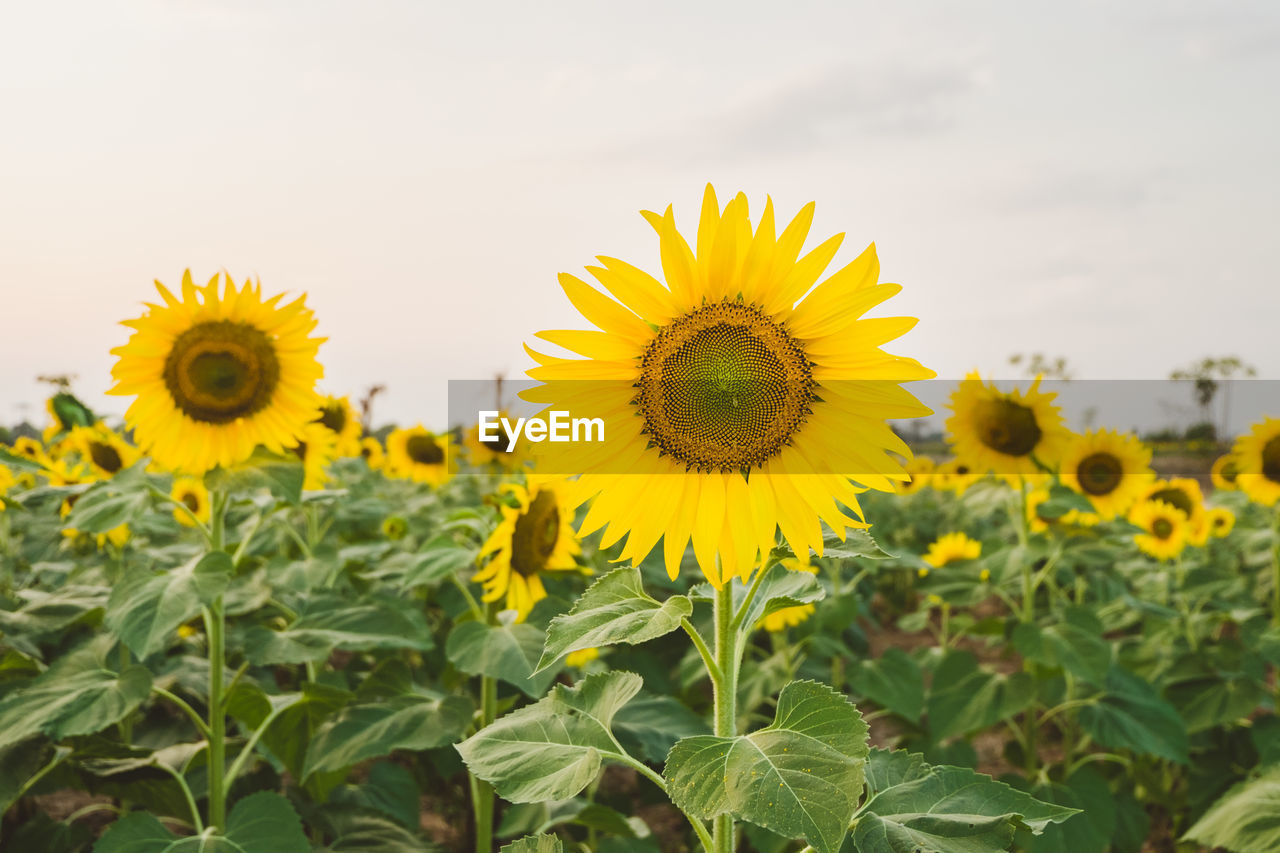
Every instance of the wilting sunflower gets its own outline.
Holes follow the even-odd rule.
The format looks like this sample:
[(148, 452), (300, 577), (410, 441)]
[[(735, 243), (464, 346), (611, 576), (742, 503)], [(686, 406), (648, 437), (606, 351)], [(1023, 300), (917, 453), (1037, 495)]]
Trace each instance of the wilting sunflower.
[(1172, 559), (1179, 555), (1187, 543), (1189, 528), (1187, 515), (1181, 510), (1162, 500), (1147, 500), (1136, 504), (1129, 516), (1129, 521), (1145, 532), (1134, 535), (1134, 541), (1143, 552), (1157, 559)]
[(304, 490), (322, 490), (328, 479), (327, 467), (335, 459), (337, 438), (333, 432), (318, 421), (314, 421), (305, 425), (296, 443), (288, 449), (302, 461), (304, 469)]
[[(174, 480), (170, 495), (175, 502), (183, 505), (200, 523), (207, 523), (211, 515), (211, 511), (209, 494), (202, 480), (197, 478), (183, 477)], [(185, 512), (175, 506), (172, 515), (183, 526), (195, 526), (195, 521)]]
[(528, 487), (517, 484), (505, 484), (501, 489), (513, 498), (517, 505), (502, 507), (502, 520), (481, 549), (479, 558), (486, 562), (472, 579), (484, 588), (483, 601), (494, 601), (505, 596), (507, 609), (516, 611), (518, 620), (524, 620), (536, 602), (547, 596), (541, 577), (544, 572), (579, 572), (590, 575), (592, 570), (579, 566), (573, 559), (581, 550), (572, 527), (575, 506), (567, 482), (530, 475)]
[(360, 440), (360, 449), (359, 453), (371, 470), (379, 470), (384, 466), (385, 454), (381, 442), (373, 436), (367, 436)]
[(1169, 480), (1155, 480), (1146, 485), (1137, 498), (1137, 504), (1153, 501), (1166, 503), (1181, 511), (1186, 519), (1188, 534), (1198, 528), (1205, 512), (1203, 493), (1197, 480), (1186, 478), (1174, 478)]
[(69, 436), (69, 446), (75, 450), (98, 478), (110, 478), (120, 471), (134, 464), (141, 456), (138, 450), (104, 424), (100, 422), (92, 426), (73, 428)]
[(879, 266), (873, 245), (851, 263), (817, 284), (844, 237), (839, 234), (800, 257), (813, 215), (811, 203), (777, 236), (771, 200), (753, 231), (745, 195), (739, 194), (722, 211), (711, 186), (706, 189), (695, 247), (691, 248), (676, 228), (673, 212), (643, 214), (657, 232), (665, 283), (622, 261), (604, 257), (587, 269), (618, 301), (574, 276), (562, 274), (559, 281), (574, 306), (601, 331), (549, 331), (538, 336), (586, 358), (560, 358), (527, 350), (539, 364), (528, 375), (547, 384), (521, 393), (525, 399), (604, 420), (606, 442), (537, 445), (545, 470), (581, 476), (584, 497), (595, 497), (580, 534), (605, 528), (602, 548), (627, 538), (620, 559), (641, 562), (662, 537), (667, 571), (675, 578), (690, 538), (702, 573), (718, 588), (734, 576), (747, 577), (774, 545), (778, 529), (803, 561), (822, 549), (822, 521), (842, 537), (848, 528), (865, 527), (856, 496), (865, 486), (888, 492), (907, 475), (886, 450), (910, 459), (911, 451), (888, 427), (884, 420), (931, 413), (896, 383), (934, 376), (914, 360), (887, 355), (878, 348), (914, 326), (913, 318), (863, 319), (864, 313), (901, 290), (897, 284), (878, 284)]
[[(780, 633), (788, 628), (797, 626), (807, 620), (815, 611), (815, 606), (811, 604), (803, 604), (779, 609), (762, 617), (757, 624), (757, 628), (763, 629), (771, 633)], [(787, 559), (782, 561), (782, 565), (789, 570), (806, 572), (812, 574), (818, 573), (816, 567), (811, 564), (806, 564), (794, 559)]]
[(1232, 511), (1225, 507), (1215, 507), (1208, 510), (1206, 514), (1209, 531), (1214, 538), (1224, 538), (1230, 534), (1234, 526), (1236, 517)]
[(1237, 482), (1238, 464), (1234, 454), (1228, 453), (1217, 458), (1211, 468), (1211, 479), (1215, 489), (1223, 491), (1234, 491), (1240, 489)]
[(526, 441), (518, 440), (510, 452), (506, 451), (510, 444), (510, 434), (502, 425), (502, 419), (515, 420), (506, 410), (499, 410), (498, 415), (498, 425), (488, 430), (489, 438), (482, 438), (479, 423), (474, 425), (463, 434), (463, 443), (470, 463), (478, 467), (493, 466), (509, 471), (517, 470), (528, 458), (528, 449)]
[(972, 372), (953, 391), (950, 404), (953, 412), (946, 425), (956, 456), (965, 460), (978, 472), (990, 471), (1008, 479), (1039, 473), (1038, 463), (1048, 466), (1055, 464), (1070, 435), (1053, 400), (1057, 394), (1039, 391), (1040, 379), (1036, 379), (1025, 392), (1021, 389), (1005, 392), (983, 381), (977, 372)]
[(1105, 430), (1098, 430), (1075, 437), (1067, 446), (1060, 460), (1059, 475), (1063, 483), (1087, 497), (1101, 518), (1110, 519), (1123, 514), (1156, 477), (1150, 468), (1151, 452), (1136, 436)]
[(1251, 432), (1238, 438), (1232, 452), (1237, 461), (1238, 472), (1236, 480), (1239, 487), (1254, 501), (1265, 506), (1274, 506), (1280, 498), (1280, 418), (1267, 418), (1253, 426)]
[(434, 434), (420, 425), (410, 428), (392, 430), (387, 439), (385, 470), (391, 476), (406, 479), (438, 487), (450, 478), (450, 473), (448, 460), (450, 440), (447, 434)]
[(931, 568), (940, 568), (954, 562), (975, 559), (981, 555), (982, 546), (980, 542), (969, 537), (964, 532), (953, 532), (940, 537), (930, 545), (922, 558)]
[(931, 458), (923, 456), (917, 456), (905, 464), (904, 470), (908, 477), (907, 482), (899, 483), (896, 490), (900, 495), (907, 495), (917, 492), (931, 484), (935, 477), (935, 464)]
[(340, 397), (329, 395), (321, 399), (319, 422), (335, 434), (335, 452), (338, 457), (346, 458), (362, 455), (360, 438), (362, 429), (360, 419), (347, 396)]
[[(280, 454), (297, 442), (305, 424), (315, 417), (319, 400), (313, 387), (324, 371), (315, 356), (322, 339), (309, 337), (317, 322), (302, 298), (281, 306), (281, 295), (264, 300), (259, 285), (247, 282), (238, 290), (229, 276), (214, 276), (205, 287), (196, 288), (188, 271), (183, 274), (180, 299), (157, 281), (163, 305), (149, 304), (143, 317), (123, 323), (135, 330), (128, 343), (111, 351), (120, 357), (112, 371), (117, 384), (109, 393), (136, 397), (125, 414), (141, 450), (163, 468), (198, 475), (217, 466), (229, 467), (248, 458), (258, 444)], [(225, 284), (219, 296), (220, 278)]]

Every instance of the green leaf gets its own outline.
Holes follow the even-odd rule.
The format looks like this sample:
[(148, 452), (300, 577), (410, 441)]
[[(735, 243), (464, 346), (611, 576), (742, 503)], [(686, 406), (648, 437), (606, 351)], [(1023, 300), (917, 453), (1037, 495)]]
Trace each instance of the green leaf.
[(640, 570), (628, 567), (615, 570), (597, 580), (579, 598), (569, 613), (557, 617), (551, 621), (547, 634), (545, 650), (538, 664), (539, 671), (549, 666), (565, 654), (582, 649), (612, 645), (619, 643), (640, 644), (674, 631), (693, 610), (692, 602), (684, 595), (676, 595), (660, 602), (644, 592)]
[(1159, 757), (1184, 764), (1188, 763), (1188, 741), (1183, 721), (1176, 710), (1158, 695), (1149, 684), (1137, 676), (1119, 667), (1113, 667), (1106, 677), (1105, 692), (1096, 703), (1080, 709), (1079, 719), (1084, 730), (1102, 745)]
[(527, 622), (516, 623), (508, 619), (497, 625), (488, 625), (474, 620), (459, 623), (450, 633), (446, 646), (447, 657), (460, 671), (473, 675), (482, 675), (500, 679), (515, 686), (532, 698), (542, 697), (561, 667), (535, 671), (547, 637), (541, 629)]
[(418, 609), (409, 602), (383, 598), (371, 599), (350, 603), (338, 597), (327, 596), (311, 603), (305, 612), (285, 630), (278, 632), (256, 625), (245, 633), (246, 655), (252, 663), (259, 665), (295, 664), (325, 661), (335, 649), (358, 651), (384, 648), (426, 650), (432, 646), (430, 631)]
[(1262, 776), (1236, 785), (1222, 797), (1187, 831), (1185, 838), (1208, 847), (1222, 847), (1234, 853), (1272, 853), (1280, 848), (1280, 768), (1274, 768)]
[(418, 835), (380, 815), (364, 812), (336, 811), (331, 807), (324, 810), (324, 823), (336, 838), (329, 846), (317, 849), (316, 853), (438, 853), (447, 853), (445, 848), (425, 841)]
[(861, 660), (849, 673), (850, 683), (856, 693), (913, 723), (918, 723), (924, 709), (924, 692), (923, 675), (920, 667), (912, 657), (900, 648), (890, 647), (878, 658)]
[(963, 651), (950, 651), (935, 671), (928, 703), (929, 724), (934, 736), (940, 739), (980, 730), (1012, 716), (1027, 708), (1034, 697), (1034, 681), (1028, 674), (1021, 672), (1005, 675), (981, 668), (973, 655)]
[(257, 728), (276, 703), (288, 703), (289, 707), (280, 713), (262, 736), (262, 746), (284, 764), (291, 774), (300, 779), (312, 739), (321, 727), (331, 719), (335, 713), (349, 704), (353, 697), (351, 692), (319, 683), (308, 682), (303, 684), (300, 698), (295, 694), (268, 696), (258, 688), (242, 682), (228, 699), (228, 712), (251, 729)]
[(110, 479), (97, 482), (77, 498), (65, 523), (65, 527), (92, 534), (102, 534), (144, 515), (150, 500), (150, 496), (143, 470), (147, 464), (145, 460), (125, 470)]
[(330, 802), (337, 805), (377, 811), (390, 817), (406, 828), (417, 829), (420, 821), (422, 805), (420, 800), (421, 792), (412, 772), (398, 764), (387, 761), (379, 761), (370, 768), (367, 776), (361, 784), (338, 788), (330, 795)]
[(279, 456), (259, 446), (248, 460), (231, 469), (217, 468), (207, 476), (207, 483), (211, 490), (220, 488), (234, 494), (266, 489), (277, 498), (291, 505), (300, 504), (305, 474), (301, 462), (294, 456)]
[(1049, 498), (1036, 507), (1036, 514), (1046, 520), (1055, 520), (1073, 511), (1078, 511), (1084, 513), (1092, 513), (1096, 511), (1089, 499), (1082, 494), (1060, 484), (1055, 484), (1050, 489)]
[(5, 643), (19, 649), (28, 656), (39, 659), (43, 657), (37, 641), (41, 637), (59, 633), (102, 608), (106, 603), (110, 590), (103, 586), (69, 584), (51, 592), (30, 588), (16, 591), (15, 596), (23, 604), (16, 610), (0, 610), (0, 631)]
[(1267, 691), (1257, 679), (1243, 673), (1209, 673), (1202, 677), (1183, 680), (1169, 686), (1165, 692), (1168, 701), (1176, 707), (1184, 722), (1188, 733), (1192, 734), (1225, 724), (1229, 725), (1250, 716), (1267, 695)]
[(555, 686), (549, 695), (534, 704), (505, 715), (456, 747), (472, 774), (493, 784), (500, 796), (514, 803), (564, 799), (574, 796), (595, 778), (606, 759), (621, 760), (625, 758), (610, 729), (615, 713), (640, 690), (642, 679), (633, 673), (615, 671), (589, 676), (573, 687)]
[(340, 770), (367, 759), (387, 755), (396, 749), (425, 750), (456, 742), (465, 731), (473, 716), (473, 705), (469, 699), (457, 695), (436, 699), (415, 695), (404, 695), (370, 704), (355, 705), (346, 709), (335, 719), (323, 725), (311, 740), (302, 774), (304, 779), (317, 772)]
[(875, 560), (894, 559), (895, 555), (885, 552), (871, 534), (865, 530), (849, 530), (843, 542), (837, 536), (833, 539), (824, 539), (823, 559), (870, 559)]
[(99, 654), (114, 645), (95, 640), (56, 662), (44, 673), (0, 700), (0, 747), (20, 742), (36, 734), (43, 734), (54, 740), (77, 735), (91, 734), (111, 726), (133, 711), (151, 692), (151, 675), (144, 666), (128, 665), (119, 673), (107, 670)]
[(706, 721), (673, 697), (641, 694), (621, 708), (615, 716), (613, 727), (619, 739), (631, 754), (637, 754), (650, 761), (661, 762), (680, 738), (712, 733)]
[(1063, 669), (1091, 683), (1099, 684), (1104, 680), (1111, 662), (1111, 647), (1102, 636), (1103, 627), (1097, 617), (1082, 608), (1071, 608), (1066, 612), (1064, 620), (1043, 628), (1033, 623), (1020, 623), (1013, 629), (1012, 638), (1014, 647), (1022, 656), (1048, 667)]
[(42, 738), (32, 738), (19, 743), (15, 743), (0, 749), (0, 816), (19, 798), (24, 785), (34, 776), (51, 763), (58, 764), (72, 752), (68, 747), (54, 747)]
[(114, 588), (108, 601), (104, 622), (140, 658), (145, 658), (166, 648), (178, 626), (198, 615), (202, 606), (210, 604), (227, 589), (231, 579), (232, 560), (230, 555), (219, 551), (199, 556), (176, 568), (157, 574), (143, 567), (136, 567)]
[(1077, 770), (1065, 783), (1054, 782), (1038, 784), (1030, 793), (1043, 802), (1080, 810), (1080, 814), (1061, 824), (1047, 826), (1041, 835), (1035, 836), (1024, 830), (1015, 841), (1016, 846), (1031, 853), (1106, 853), (1117, 825), (1117, 799), (1104, 779), (1089, 766)]
[(810, 680), (786, 684), (779, 696), (774, 723), (749, 735), (730, 738), (705, 735), (682, 739), (671, 750), (664, 773), (672, 802), (690, 815), (707, 820), (726, 813), (789, 838), (803, 838), (818, 851), (838, 852), (861, 795), (868, 729), (856, 708), (833, 689)]
[(1008, 849), (1017, 828), (1024, 827), (1038, 835), (1051, 823), (1061, 823), (1077, 813), (1075, 809), (1047, 804), (978, 772), (958, 767), (927, 765), (922, 756), (899, 751), (872, 750), (866, 769), (868, 798), (853, 826), (853, 840), (860, 853), (901, 853), (918, 850), (933, 853), (994, 853)]
[(499, 853), (564, 853), (565, 849), (563, 843), (557, 836), (545, 834), (524, 837), (501, 848)]
[(94, 847), (94, 853), (310, 853), (311, 847), (298, 816), (286, 799), (276, 793), (263, 791), (247, 796), (236, 804), (227, 818), (226, 835), (176, 837), (153, 816), (144, 812), (134, 812), (113, 823)]
[[(813, 603), (825, 598), (825, 592), (814, 575), (807, 572), (789, 570), (781, 565), (774, 565), (761, 581), (756, 594), (742, 618), (740, 634), (748, 634), (754, 631), (759, 621), (767, 615), (788, 607)], [(735, 582), (735, 593), (744, 595), (742, 584)], [(738, 603), (735, 599), (735, 608)]]

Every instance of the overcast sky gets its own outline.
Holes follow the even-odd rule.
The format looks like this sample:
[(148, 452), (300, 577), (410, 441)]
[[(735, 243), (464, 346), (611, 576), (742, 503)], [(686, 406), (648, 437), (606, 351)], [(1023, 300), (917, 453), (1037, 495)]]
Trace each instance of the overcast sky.
[(692, 229), (707, 180), (726, 198), (743, 189), (757, 210), (771, 192), (781, 217), (816, 199), (815, 237), (848, 232), (839, 262), (875, 240), (885, 277), (906, 287), (886, 308), (920, 317), (917, 328), (890, 348), (954, 377), (972, 368), (999, 371), (1012, 351), (1066, 355), (1081, 378), (1160, 378), (1199, 355), (1237, 353), (1278, 379), (1280, 203), (1280, 3), (983, 3), (672, 3), (102, 2), (4, 4), (0, 31), (0, 423), (28, 416), (43, 424), (41, 373), (71, 373), (89, 404), (118, 414), (125, 401), (99, 396), (109, 384), (110, 350), (128, 337), (119, 324), (154, 296), (153, 278), (176, 284), (186, 266), (201, 280), (220, 270), (261, 278), (265, 290), (305, 291), (320, 319), (327, 390), (356, 393), (376, 381), (387, 385), (376, 420), (444, 422), (447, 379), (518, 375), (530, 365), (520, 346), (540, 329), (582, 327), (555, 280), (606, 253), (659, 272), (656, 237), (636, 211), (674, 203), (678, 221)]

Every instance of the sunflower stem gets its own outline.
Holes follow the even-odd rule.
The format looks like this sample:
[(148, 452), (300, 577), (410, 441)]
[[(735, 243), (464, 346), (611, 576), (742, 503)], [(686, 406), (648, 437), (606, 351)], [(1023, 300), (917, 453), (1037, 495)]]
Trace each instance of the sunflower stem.
[[(490, 853), (493, 849), (493, 837), (495, 805), (495, 793), (491, 784), (469, 773), (469, 778), (475, 824), (475, 853)], [(497, 681), (489, 676), (482, 676), (480, 687), (481, 720), (478, 731), (495, 722), (497, 711)], [(486, 623), (492, 624), (496, 611), (496, 605), (491, 602), (484, 605), (483, 618)]]
[[(209, 826), (219, 829), (225, 828), (226, 818), (225, 750), (226, 740), (224, 705), (225, 647), (225, 616), (222, 597), (218, 596), (203, 612), (206, 634), (208, 638), (209, 672), (208, 722), (209, 740), (208, 794), (209, 798)], [(225, 514), (228, 500), (226, 492), (219, 488), (213, 493), (209, 544), (211, 553), (223, 550), (225, 542)]]
[[(726, 582), (716, 592), (714, 603), (715, 640), (715, 655), (720, 678), (713, 678), (714, 696), (714, 735), (729, 738), (736, 736), (736, 699), (738, 668), (740, 659), (736, 646), (737, 635), (734, 624), (736, 619), (731, 582)], [(723, 814), (715, 818), (713, 832), (713, 853), (731, 853), (735, 849), (733, 816)]]

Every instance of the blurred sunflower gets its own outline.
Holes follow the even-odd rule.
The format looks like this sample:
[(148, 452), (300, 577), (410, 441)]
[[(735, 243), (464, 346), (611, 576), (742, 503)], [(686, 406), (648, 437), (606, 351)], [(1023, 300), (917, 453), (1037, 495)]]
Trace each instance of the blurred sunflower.
[[(200, 478), (181, 477), (174, 480), (170, 495), (174, 501), (186, 507), (199, 522), (206, 523), (210, 520), (211, 512), (209, 493)], [(178, 523), (184, 526), (192, 527), (196, 524), (188, 514), (175, 507), (172, 514)]]
[(502, 490), (514, 499), (516, 506), (503, 506), (501, 521), (480, 550), (479, 559), (485, 562), (471, 580), (484, 586), (483, 600), (489, 603), (505, 596), (507, 609), (516, 611), (518, 621), (522, 621), (537, 602), (547, 596), (541, 577), (544, 572), (571, 572), (592, 573), (589, 568), (581, 567), (573, 559), (581, 550), (572, 527), (575, 505), (568, 484), (561, 480), (531, 475), (527, 486), (511, 483), (503, 485)]
[(71, 430), (68, 441), (70, 447), (75, 450), (97, 478), (107, 479), (137, 462), (141, 457), (139, 451), (103, 423), (100, 422), (88, 427), (78, 426)]
[(1238, 490), (1237, 476), (1239, 472), (1237, 460), (1233, 454), (1227, 453), (1217, 458), (1211, 468), (1211, 480), (1216, 490), (1231, 491)]
[(1162, 502), (1170, 505), (1182, 512), (1187, 522), (1187, 530), (1189, 535), (1200, 526), (1205, 510), (1203, 493), (1197, 480), (1186, 478), (1174, 478), (1169, 480), (1155, 480), (1146, 485), (1139, 494), (1135, 505), (1152, 501)]
[(447, 434), (433, 434), (420, 425), (410, 428), (392, 430), (387, 439), (385, 469), (392, 476), (438, 487), (450, 478), (448, 459), (450, 439)]
[(518, 440), (513, 450), (508, 453), (507, 448), (510, 444), (510, 434), (501, 424), (502, 419), (512, 419), (510, 414), (505, 410), (498, 410), (498, 427), (489, 429), (490, 438), (482, 440), (480, 426), (478, 422), (466, 431), (463, 437), (463, 445), (466, 449), (468, 458), (472, 465), (480, 467), (495, 466), (508, 471), (517, 470), (528, 457), (527, 441)]
[(1071, 435), (1064, 425), (1057, 406), (1052, 403), (1057, 394), (1039, 391), (1040, 378), (1036, 379), (1025, 392), (1020, 388), (1007, 393), (983, 381), (977, 372), (972, 372), (961, 382), (951, 396), (952, 415), (947, 421), (948, 438), (955, 450), (955, 455), (970, 464), (976, 472), (993, 472), (1007, 479), (1037, 474), (1041, 465), (1050, 466), (1057, 462), (1061, 452)]
[(1225, 507), (1213, 507), (1206, 512), (1209, 531), (1214, 538), (1224, 538), (1230, 534), (1234, 526), (1236, 517), (1232, 511)]
[(811, 548), (821, 554), (823, 521), (841, 538), (847, 529), (865, 527), (856, 496), (866, 487), (888, 492), (907, 477), (887, 450), (910, 460), (912, 453), (884, 421), (931, 413), (896, 383), (935, 375), (916, 361), (887, 355), (878, 348), (916, 325), (914, 318), (863, 319), (863, 314), (901, 290), (897, 284), (878, 284), (879, 266), (873, 245), (848, 265), (817, 284), (844, 236), (833, 237), (801, 257), (814, 209), (811, 203), (776, 237), (771, 199), (753, 232), (745, 195), (739, 194), (722, 210), (711, 186), (706, 187), (695, 248), (677, 231), (672, 210), (642, 213), (658, 233), (665, 283), (622, 261), (601, 257), (602, 266), (586, 268), (617, 301), (576, 277), (562, 273), (559, 281), (573, 305), (601, 331), (546, 331), (538, 337), (586, 358), (560, 358), (527, 350), (540, 365), (527, 374), (548, 384), (521, 393), (524, 398), (560, 409), (586, 410), (606, 423), (607, 443), (539, 445), (547, 470), (579, 474), (584, 497), (594, 499), (579, 534), (605, 528), (601, 548), (627, 538), (620, 559), (638, 563), (663, 539), (666, 568), (674, 579), (690, 539), (702, 572), (716, 588), (735, 576), (746, 578), (773, 546), (779, 529), (795, 553), (807, 562)]
[(980, 542), (969, 537), (964, 532), (953, 532), (942, 536), (930, 544), (922, 558), (931, 568), (940, 568), (954, 562), (975, 559), (981, 555), (982, 546)]
[(385, 454), (382, 445), (378, 439), (372, 436), (367, 436), (360, 441), (360, 449), (359, 453), (371, 470), (380, 470), (383, 466), (385, 459)]
[(280, 306), (281, 295), (264, 300), (259, 285), (246, 282), (239, 290), (227, 275), (221, 297), (217, 274), (202, 288), (195, 287), (188, 270), (183, 275), (180, 299), (156, 281), (164, 305), (149, 304), (143, 317), (123, 323), (135, 330), (128, 343), (111, 351), (119, 357), (112, 371), (117, 383), (108, 393), (136, 397), (125, 415), (140, 448), (162, 468), (197, 475), (218, 466), (229, 467), (248, 458), (259, 444), (278, 454), (295, 443), (319, 406), (314, 386), (324, 371), (316, 357), (322, 339), (309, 337), (317, 322), (302, 298)]
[(327, 467), (336, 457), (337, 435), (317, 420), (304, 425), (296, 444), (288, 449), (302, 461), (304, 470), (304, 490), (310, 491), (323, 489), (328, 479)]
[(1251, 432), (1238, 438), (1232, 452), (1237, 461), (1238, 473), (1235, 482), (1252, 500), (1265, 506), (1274, 506), (1280, 498), (1280, 418), (1268, 418), (1252, 426)]
[(591, 662), (598, 659), (600, 655), (599, 649), (595, 647), (590, 647), (569, 653), (565, 658), (565, 665), (569, 667), (581, 669), (585, 667)]
[(1034, 533), (1047, 531), (1052, 524), (1067, 532), (1076, 532), (1073, 528), (1086, 528), (1095, 526), (1101, 522), (1099, 514), (1072, 509), (1061, 515), (1051, 517), (1041, 513), (1040, 506), (1050, 499), (1049, 487), (1037, 487), (1027, 492), (1025, 503), (1026, 507), (1026, 515), (1030, 532)]
[(5, 504), (2, 498), (17, 481), (16, 477), (6, 465), (0, 464), (0, 511), (4, 511)]
[(360, 437), (362, 429), (359, 417), (346, 395), (341, 397), (327, 395), (321, 401), (318, 421), (335, 434), (335, 456), (344, 458), (362, 455)]
[(896, 491), (903, 496), (917, 492), (930, 485), (933, 479), (936, 466), (931, 458), (923, 456), (916, 456), (904, 465), (904, 470), (908, 477), (907, 481), (898, 484)]
[[(815, 606), (811, 604), (803, 604), (779, 609), (766, 615), (759, 620), (756, 627), (772, 633), (780, 633), (788, 628), (797, 626), (807, 620), (815, 611)], [(817, 574), (817, 568), (809, 563), (803, 563), (798, 559), (789, 558), (781, 561), (781, 565), (788, 570), (806, 572), (812, 574)]]
[(1129, 516), (1129, 521), (1144, 531), (1134, 536), (1134, 541), (1143, 552), (1157, 559), (1171, 559), (1177, 557), (1185, 547), (1189, 530), (1188, 517), (1182, 510), (1162, 500), (1144, 500), (1135, 505)]
[(982, 479), (981, 475), (976, 474), (968, 463), (958, 459), (951, 459), (936, 466), (931, 484), (936, 490), (953, 492), (957, 496), (961, 496), (973, 485)]
[(1150, 468), (1151, 452), (1136, 436), (1105, 430), (1097, 430), (1074, 438), (1067, 446), (1060, 460), (1059, 475), (1064, 484), (1086, 496), (1101, 518), (1110, 519), (1123, 514), (1156, 477)]
[(10, 449), (12, 453), (43, 465), (49, 461), (49, 456), (43, 444), (38, 440), (26, 436), (22, 436), (15, 439)]

